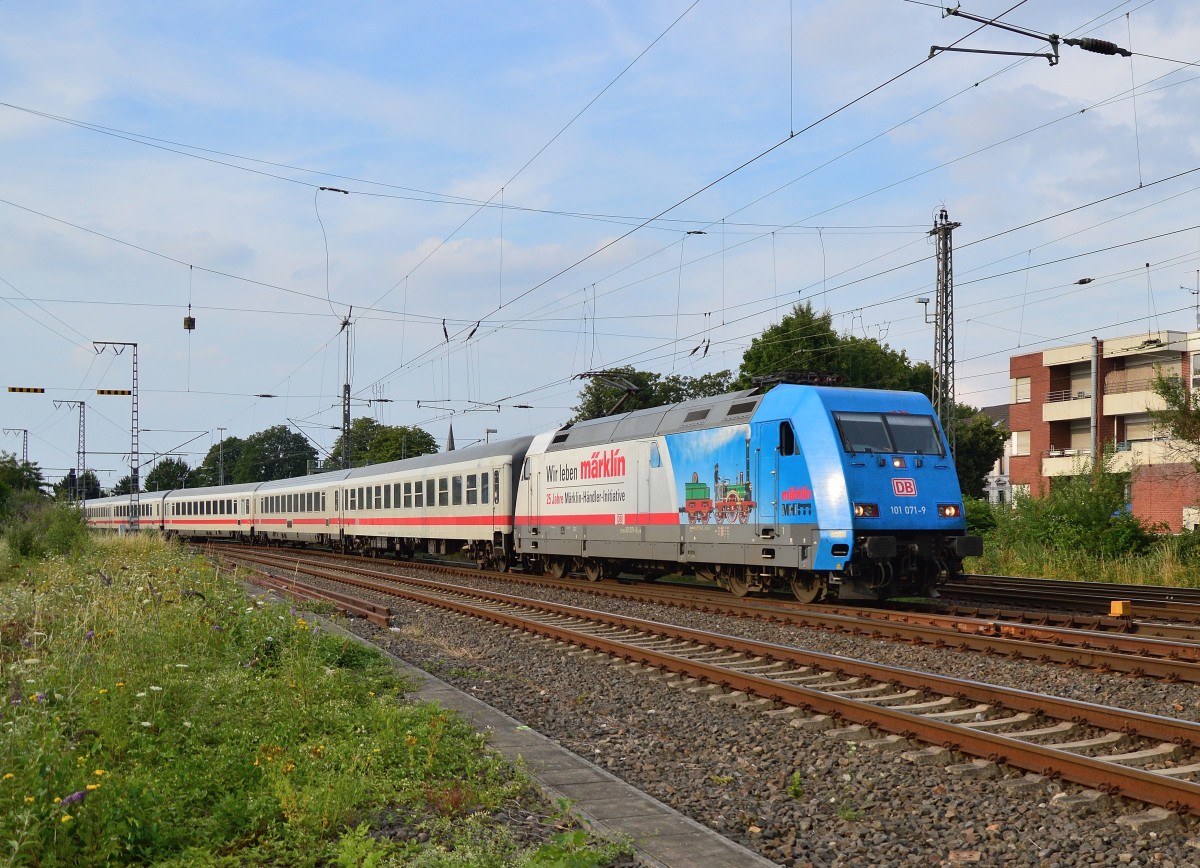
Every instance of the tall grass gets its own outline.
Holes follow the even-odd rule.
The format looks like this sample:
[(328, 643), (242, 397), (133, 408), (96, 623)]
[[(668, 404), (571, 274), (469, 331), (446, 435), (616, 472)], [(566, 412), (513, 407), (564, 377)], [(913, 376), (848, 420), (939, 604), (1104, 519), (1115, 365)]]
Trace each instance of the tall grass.
[[(251, 601), (232, 578), (157, 538), (110, 539), (40, 560), (18, 557), (10, 548), (0, 564), (0, 660), (6, 680), (0, 720), (0, 833), (7, 863), (19, 865), (134, 863), (227, 865), (256, 864), (449, 864), (469, 852), (472, 864), (537, 864), (568, 849), (586, 864), (602, 864), (608, 851), (591, 849), (576, 839), (554, 839), (542, 849), (521, 846), (489, 817), (503, 805), (530, 799), (529, 784), (498, 756), (484, 750), (481, 736), (437, 705), (404, 702), (405, 685), (377, 652), (323, 631), (287, 607)], [(425, 833), (394, 841), (371, 833), (372, 828), (399, 823)]]

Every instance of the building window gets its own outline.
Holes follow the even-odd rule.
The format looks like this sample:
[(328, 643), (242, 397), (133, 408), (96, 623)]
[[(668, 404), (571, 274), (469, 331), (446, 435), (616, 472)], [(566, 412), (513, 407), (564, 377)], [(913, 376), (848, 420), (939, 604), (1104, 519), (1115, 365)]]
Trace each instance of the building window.
[(1011, 404), (1031, 402), (1031, 377), (1018, 377), (1010, 379), (1011, 391)]
[(1012, 431), (1012, 456), (1026, 456), (1030, 454), (1030, 431)]

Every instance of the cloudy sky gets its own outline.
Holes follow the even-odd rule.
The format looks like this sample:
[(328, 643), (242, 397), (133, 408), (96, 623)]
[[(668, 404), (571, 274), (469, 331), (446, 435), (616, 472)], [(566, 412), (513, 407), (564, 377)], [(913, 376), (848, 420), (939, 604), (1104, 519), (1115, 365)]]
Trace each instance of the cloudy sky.
[[(45, 395), (0, 393), (2, 427), (29, 429), (29, 455), (54, 480), (75, 464), (78, 411), (52, 401), (86, 401), (88, 462), (107, 487), (128, 471), (130, 401), (94, 390), (130, 388), (132, 352), (96, 354), (93, 341), (137, 343), (144, 469), (157, 454), (178, 454), (194, 465), (217, 439), (290, 423), (327, 448), (338, 433), (349, 318), (353, 412), (393, 424), (420, 424), (442, 439), (452, 421), (457, 444), (542, 431), (569, 418), (584, 371), (622, 364), (691, 376), (738, 366), (750, 340), (801, 300), (830, 311), (840, 330), (879, 338), (918, 361), (931, 359), (934, 334), (915, 298), (932, 295), (935, 271), (929, 229), (939, 208), (962, 225), (954, 234), (958, 399), (979, 406), (1007, 402), (1008, 356), (1068, 342), (1195, 326), (1200, 273), (1200, 6), (1181, 0), (1117, 3), (982, 0), (964, 10), (1038, 32), (1109, 40), (1136, 53), (1129, 59), (1062, 46), (1061, 61), (968, 53), (930, 54), (930, 45), (1038, 53), (1048, 44), (903, 0), (479, 2), (2, 2), (0, 13), (0, 386), (45, 387)], [(21, 435), (8, 433), (0, 449), (19, 453)]]

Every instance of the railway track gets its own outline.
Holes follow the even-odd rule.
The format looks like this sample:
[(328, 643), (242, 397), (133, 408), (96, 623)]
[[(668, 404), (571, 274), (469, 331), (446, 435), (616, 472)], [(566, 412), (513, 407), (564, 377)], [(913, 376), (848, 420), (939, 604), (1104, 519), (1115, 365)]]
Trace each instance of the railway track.
[(793, 715), (792, 726), (829, 728), (851, 725), (886, 733), (879, 746), (902, 747), (913, 741), (930, 745), (924, 753), (954, 752), (1068, 780), (1111, 795), (1122, 795), (1184, 814), (1200, 815), (1200, 784), (1187, 778), (1200, 772), (1200, 724), (856, 660), (597, 611), (384, 574), (357, 567), (333, 569), (300, 563), (294, 558), (241, 552), (236, 559), (308, 576), (443, 609), (624, 661), (632, 667), (664, 673), (719, 702), (757, 702), (775, 713)]
[[(1178, 637), (1118, 633), (954, 615), (841, 606), (810, 606), (787, 600), (735, 598), (725, 592), (661, 585), (598, 583), (505, 575), (505, 580), (523, 582), (535, 587), (573, 590), (639, 602), (689, 607), (706, 612), (760, 619), (795, 627), (821, 629), (878, 639), (924, 644), (951, 650), (998, 654), (1018, 659), (1083, 667), (1175, 682), (1200, 683), (1200, 643), (1194, 635)], [(347, 570), (363, 570), (361, 558), (325, 553), (306, 553), (303, 557), (341, 565)], [(446, 575), (480, 578), (479, 571), (435, 564), (430, 569)], [(1127, 620), (1109, 619), (1114, 627), (1129, 629), (1136, 626)], [(299, 557), (277, 553), (281, 563), (300, 563)], [(245, 547), (213, 547), (212, 551), (246, 552)]]
[(1179, 620), (1194, 624), (1200, 623), (1200, 589), (1069, 581), (1003, 576), (973, 575), (962, 580), (949, 583), (939, 589), (943, 596), (959, 599), (994, 601), (1012, 601), (1024, 606), (1057, 607), (1086, 612), (1109, 612), (1111, 601), (1129, 601), (1132, 608), (1130, 615), (1137, 618)]

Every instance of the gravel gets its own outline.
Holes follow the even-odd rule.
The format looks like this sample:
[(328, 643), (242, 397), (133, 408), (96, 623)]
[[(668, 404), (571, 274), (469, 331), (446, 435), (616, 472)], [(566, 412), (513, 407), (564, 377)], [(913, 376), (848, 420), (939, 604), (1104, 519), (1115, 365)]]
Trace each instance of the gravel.
[[(1050, 803), (1056, 792), (1079, 793), (1080, 787), (1043, 782), (1028, 788), (1013, 785), (1024, 773), (1003, 767), (996, 781), (947, 773), (943, 762), (919, 766), (896, 753), (869, 749), (857, 740), (796, 728), (782, 718), (717, 704), (653, 678), (615, 667), (605, 657), (568, 653), (549, 644), (513, 635), (495, 626), (426, 607), (406, 604), (395, 607), (391, 630), (356, 621), (351, 628), (390, 651), (510, 715), (680, 811), (784, 866), (1026, 865), (1047, 866), (1200, 865), (1200, 825), (1189, 819), (1163, 831), (1139, 833), (1116, 823), (1119, 817), (1144, 811), (1147, 806), (1118, 799), (1091, 811), (1069, 811)], [(1200, 720), (1200, 687), (908, 645), (530, 586), (482, 578), (460, 583), (815, 650), (1169, 716)]]

